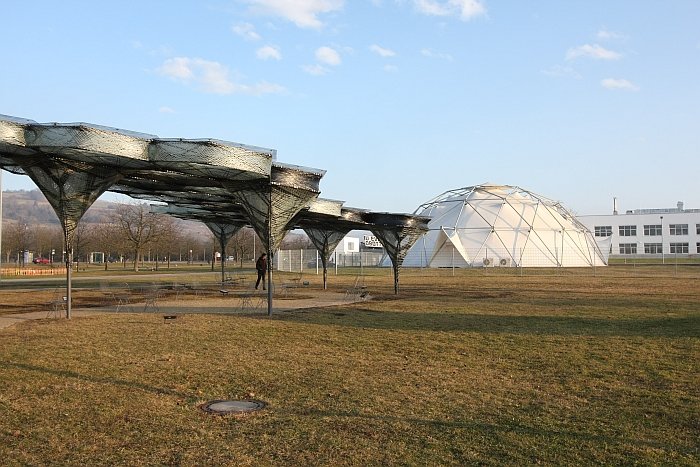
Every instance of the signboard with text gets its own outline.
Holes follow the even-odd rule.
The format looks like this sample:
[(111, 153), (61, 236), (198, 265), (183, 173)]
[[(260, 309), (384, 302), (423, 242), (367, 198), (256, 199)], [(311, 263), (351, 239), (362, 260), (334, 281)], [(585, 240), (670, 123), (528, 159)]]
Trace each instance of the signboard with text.
[(381, 242), (374, 236), (372, 235), (364, 235), (363, 238), (363, 243), (365, 247), (372, 248), (381, 248), (382, 246)]

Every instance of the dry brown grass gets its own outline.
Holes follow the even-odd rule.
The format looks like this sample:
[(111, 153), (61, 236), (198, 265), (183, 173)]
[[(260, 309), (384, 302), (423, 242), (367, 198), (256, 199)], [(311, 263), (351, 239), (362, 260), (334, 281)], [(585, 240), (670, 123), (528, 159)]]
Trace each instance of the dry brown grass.
[[(517, 275), (408, 271), (402, 276), (402, 294), (393, 297), (391, 279), (383, 272), (364, 278), (374, 301), (266, 316), (186, 314), (166, 325), (160, 314), (102, 314), (85, 318), (28, 322), (0, 331), (0, 457), (8, 464), (123, 464), (194, 465), (229, 464), (526, 464), (699, 464), (699, 423), (700, 291), (697, 278), (615, 276), (610, 270), (601, 278), (587, 274)], [(264, 411), (242, 417), (208, 415), (197, 408), (206, 400), (256, 398), (269, 404)], [(332, 277), (333, 288), (341, 291), (354, 281), (353, 276)], [(315, 278), (310, 289), (319, 289)]]

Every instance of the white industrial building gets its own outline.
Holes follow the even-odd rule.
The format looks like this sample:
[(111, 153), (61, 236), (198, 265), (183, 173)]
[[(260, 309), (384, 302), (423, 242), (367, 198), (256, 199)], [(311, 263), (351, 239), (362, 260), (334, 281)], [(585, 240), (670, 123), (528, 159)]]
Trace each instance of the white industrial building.
[(691, 257), (700, 254), (700, 209), (684, 209), (683, 202), (678, 202), (676, 208), (644, 209), (629, 210), (622, 214), (618, 213), (615, 205), (612, 214), (578, 216), (579, 220), (592, 232), (597, 241), (606, 240), (610, 242), (609, 250), (611, 256), (624, 257), (664, 258), (669, 255), (675, 257)]
[(430, 217), (429, 231), (416, 242), (406, 255), (403, 265), (409, 267), (590, 267), (607, 265), (608, 239), (603, 239), (603, 245), (596, 242), (590, 231), (559, 203), (516, 186), (488, 184), (482, 184), (448, 191), (425, 203), (416, 210), (415, 214)]

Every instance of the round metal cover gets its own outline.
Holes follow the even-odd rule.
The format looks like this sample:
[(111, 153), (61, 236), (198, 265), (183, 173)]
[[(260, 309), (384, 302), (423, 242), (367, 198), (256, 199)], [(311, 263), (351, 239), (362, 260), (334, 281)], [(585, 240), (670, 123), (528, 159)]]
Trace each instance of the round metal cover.
[(207, 403), (202, 406), (202, 410), (210, 413), (219, 414), (242, 413), (247, 413), (259, 410), (265, 407), (265, 403), (255, 400), (215, 400)]

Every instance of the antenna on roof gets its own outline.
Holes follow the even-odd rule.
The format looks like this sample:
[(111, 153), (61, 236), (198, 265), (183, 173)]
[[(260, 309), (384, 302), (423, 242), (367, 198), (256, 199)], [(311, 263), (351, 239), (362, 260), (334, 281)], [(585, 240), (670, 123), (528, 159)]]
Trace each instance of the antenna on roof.
[(613, 215), (618, 215), (617, 202), (617, 197), (613, 197)]

